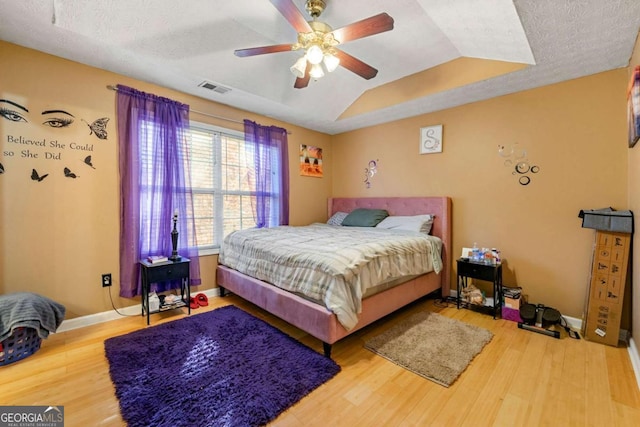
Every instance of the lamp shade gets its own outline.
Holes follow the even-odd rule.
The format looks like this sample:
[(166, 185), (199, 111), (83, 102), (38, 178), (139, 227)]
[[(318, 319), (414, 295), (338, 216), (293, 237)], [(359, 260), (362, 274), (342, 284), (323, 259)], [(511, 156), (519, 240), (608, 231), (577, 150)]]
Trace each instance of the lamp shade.
[(307, 49), (306, 55), (309, 62), (314, 65), (319, 64), (323, 59), (324, 54), (322, 50), (319, 46), (314, 44)]
[(307, 65), (307, 61), (305, 56), (303, 56), (298, 59), (290, 69), (290, 70), (297, 78), (301, 78), (304, 77)]
[(328, 72), (333, 72), (338, 66), (340, 62), (339, 58), (331, 54), (326, 54), (324, 57), (324, 64)]
[(324, 72), (321, 65), (319, 64), (313, 64), (311, 68), (310, 73), (309, 73), (312, 78), (316, 79), (320, 78), (324, 76)]

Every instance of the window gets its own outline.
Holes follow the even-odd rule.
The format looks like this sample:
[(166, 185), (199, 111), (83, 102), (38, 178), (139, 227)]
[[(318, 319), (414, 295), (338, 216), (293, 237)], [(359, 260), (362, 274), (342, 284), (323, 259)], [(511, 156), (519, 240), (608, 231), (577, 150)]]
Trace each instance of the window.
[[(255, 184), (253, 162), (253, 147), (245, 143), (243, 133), (199, 123), (191, 122), (189, 140), (188, 140), (195, 221), (198, 246), (201, 253), (215, 253), (226, 235), (235, 230), (256, 227), (255, 202)], [(271, 196), (276, 202), (280, 195), (272, 193)]]

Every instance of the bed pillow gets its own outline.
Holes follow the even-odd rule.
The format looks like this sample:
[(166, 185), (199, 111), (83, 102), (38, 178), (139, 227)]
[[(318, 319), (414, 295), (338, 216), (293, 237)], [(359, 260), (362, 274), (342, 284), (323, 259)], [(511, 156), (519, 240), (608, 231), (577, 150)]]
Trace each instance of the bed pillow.
[(433, 215), (424, 214), (426, 215), (404, 216), (388, 216), (375, 227), (379, 228), (388, 229), (405, 230), (419, 232), (429, 234), (431, 230), (434, 218)]
[(335, 226), (341, 226), (344, 219), (347, 217), (348, 213), (344, 212), (337, 212), (331, 216), (327, 222), (327, 224)]
[(378, 209), (371, 209), (359, 208), (354, 210), (346, 216), (342, 223), (343, 226), (372, 227), (374, 227), (390, 214), (386, 210)]

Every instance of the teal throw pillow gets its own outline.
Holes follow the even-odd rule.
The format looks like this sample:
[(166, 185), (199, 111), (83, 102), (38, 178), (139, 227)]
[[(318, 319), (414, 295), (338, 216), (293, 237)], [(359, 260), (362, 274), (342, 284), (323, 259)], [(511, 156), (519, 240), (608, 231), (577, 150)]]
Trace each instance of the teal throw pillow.
[(344, 226), (371, 227), (374, 227), (389, 215), (387, 211), (382, 209), (373, 209), (357, 208), (346, 216), (341, 225)]

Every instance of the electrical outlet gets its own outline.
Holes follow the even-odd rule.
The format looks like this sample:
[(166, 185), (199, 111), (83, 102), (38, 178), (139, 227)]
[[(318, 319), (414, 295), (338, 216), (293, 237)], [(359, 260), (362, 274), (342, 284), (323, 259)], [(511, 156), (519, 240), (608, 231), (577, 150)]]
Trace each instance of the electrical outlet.
[(106, 274), (102, 274), (102, 287), (108, 287), (112, 285), (112, 277), (110, 273)]

